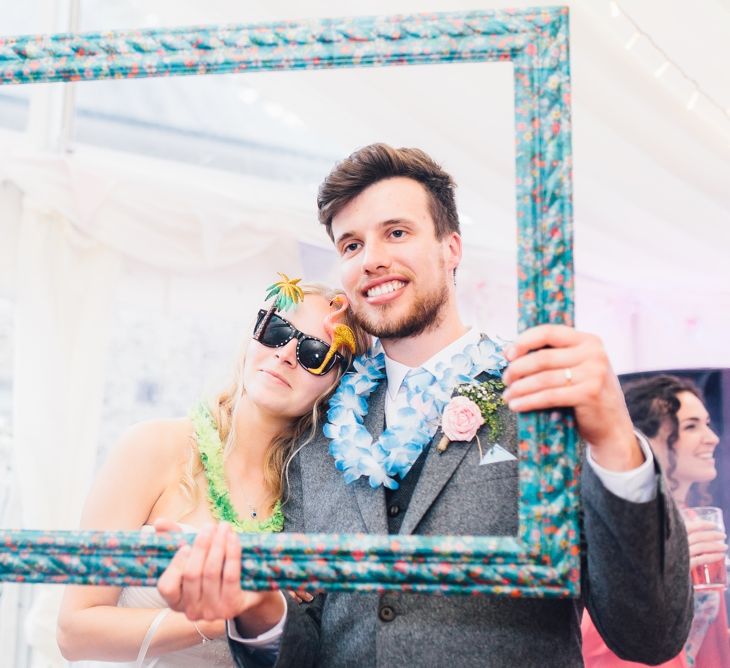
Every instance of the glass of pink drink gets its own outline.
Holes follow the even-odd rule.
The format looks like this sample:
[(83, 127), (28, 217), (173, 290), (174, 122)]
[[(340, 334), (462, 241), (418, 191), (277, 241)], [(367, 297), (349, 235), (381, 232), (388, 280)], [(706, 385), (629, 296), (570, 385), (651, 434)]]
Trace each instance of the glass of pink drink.
[[(725, 559), (720, 560), (706, 564), (702, 564), (691, 569), (691, 576), (694, 589), (698, 591), (723, 590), (727, 589), (727, 573)], [(682, 512), (686, 520), (700, 520), (712, 522), (720, 531), (725, 532), (722, 510), (716, 507), (705, 506), (688, 508)]]

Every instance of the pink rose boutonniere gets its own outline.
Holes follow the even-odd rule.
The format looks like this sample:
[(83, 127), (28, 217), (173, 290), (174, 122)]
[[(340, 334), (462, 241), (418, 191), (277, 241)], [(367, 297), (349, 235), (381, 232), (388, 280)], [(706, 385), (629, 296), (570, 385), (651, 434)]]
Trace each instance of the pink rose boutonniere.
[(466, 396), (456, 396), (449, 401), (444, 410), (442, 418), (442, 429), (446, 437), (451, 441), (469, 441), (474, 438), (479, 428), (483, 425), (485, 421), (477, 404)]
[(459, 386), (456, 390), (456, 396), (452, 397), (446, 406), (442, 415), (441, 427), (444, 435), (437, 447), (438, 452), (444, 452), (451, 441), (460, 442), (467, 442), (477, 437), (477, 443), (481, 454), (481, 446), (477, 434), (481, 425), (488, 424), (491, 436), (496, 436), (499, 430), (499, 423), (497, 414), (499, 406), (502, 402), (501, 395), (504, 389), (503, 383), (499, 380), (494, 379), (478, 383), (471, 383)]

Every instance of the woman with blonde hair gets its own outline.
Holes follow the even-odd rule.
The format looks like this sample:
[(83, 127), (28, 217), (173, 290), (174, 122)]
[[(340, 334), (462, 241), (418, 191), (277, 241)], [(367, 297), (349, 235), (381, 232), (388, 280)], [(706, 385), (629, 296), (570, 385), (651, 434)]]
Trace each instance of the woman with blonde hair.
[[(184, 530), (205, 533), (219, 520), (244, 533), (283, 530), (282, 493), (287, 465), (297, 448), (303, 447), (313, 437), (327, 401), (355, 353), (363, 353), (370, 342), (366, 334), (351, 321), (343, 295), (322, 286), (299, 284), (284, 277), (266, 296), (275, 298), (271, 309), (259, 311), (253, 337), (235, 370), (233, 385), (209, 405), (198, 405), (188, 418), (152, 421), (133, 426), (122, 438), (99, 473), (85, 505), (80, 528), (100, 530), (131, 530), (147, 528), (161, 518), (174, 519)], [(132, 666), (230, 666), (224, 620), (190, 622), (183, 614), (170, 611), (154, 588), (129, 587), (71, 586), (65, 592), (58, 624), (57, 638), (64, 657), (72, 661), (89, 660), (113, 661)], [(273, 597), (261, 613), (264, 617), (279, 618), (284, 603)], [(336, 334), (349, 334), (346, 347)], [(347, 324), (333, 324), (338, 317)]]

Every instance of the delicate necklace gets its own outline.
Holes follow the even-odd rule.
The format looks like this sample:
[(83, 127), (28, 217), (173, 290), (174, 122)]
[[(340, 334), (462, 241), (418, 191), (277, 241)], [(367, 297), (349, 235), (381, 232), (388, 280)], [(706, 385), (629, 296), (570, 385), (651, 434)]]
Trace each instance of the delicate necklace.
[(240, 518), (230, 498), (230, 494), (225, 479), (223, 455), (223, 448), (215, 421), (206, 406), (201, 403), (192, 411), (190, 416), (193, 424), (199, 452), (208, 484), (208, 496), (212, 514), (217, 520), (229, 522), (238, 532), (278, 532), (283, 530), (284, 520), (280, 499), (276, 501), (271, 517), (263, 521), (258, 520), (258, 511), (256, 505), (249, 505), (250, 518)]
[[(399, 485), (395, 477), (404, 478), (433, 435), (429, 418), (430, 413), (440, 414), (457, 385), (471, 381), (484, 371), (499, 377), (507, 363), (501, 352), (501, 347), (486, 336), (476, 344), (469, 344), (446, 364), (441, 362), (436, 365), (433, 382), (424, 387), (419, 387), (409, 390), (407, 407), (398, 409), (397, 418), (376, 441), (364, 425), (364, 418), (368, 413), (368, 399), (385, 376), (385, 356), (379, 343), (374, 347), (372, 357), (360, 356), (353, 361), (353, 371), (344, 376), (337, 390), (330, 400), (326, 423), (323, 428), (324, 435), (331, 440), (330, 449), (337, 469), (343, 472), (345, 482), (349, 483), (366, 475), (372, 488), (382, 485), (395, 490)], [(423, 410), (414, 410), (413, 405), (419, 405)]]
[(252, 519), (256, 519), (259, 513), (258, 514), (258, 509), (257, 509), (261, 502), (257, 502), (256, 504), (252, 504), (247, 502), (247, 507), (249, 511), (249, 514)]

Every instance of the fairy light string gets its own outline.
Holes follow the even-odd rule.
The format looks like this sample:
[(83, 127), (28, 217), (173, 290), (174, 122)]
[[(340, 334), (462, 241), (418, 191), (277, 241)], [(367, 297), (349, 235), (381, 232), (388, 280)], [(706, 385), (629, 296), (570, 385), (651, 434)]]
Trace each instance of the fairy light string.
[(697, 80), (693, 77), (657, 43), (655, 39), (645, 30), (638, 23), (616, 0), (609, 2), (611, 18), (616, 19), (623, 18), (634, 29), (624, 46), (627, 51), (632, 50), (641, 39), (646, 40), (661, 57), (661, 62), (654, 71), (654, 78), (661, 79), (671, 67), (687, 82), (691, 85), (692, 89), (687, 99), (686, 108), (690, 111), (694, 110), (699, 99), (703, 98), (705, 102), (716, 109), (725, 119), (730, 119), (730, 107), (725, 107), (699, 84)]

